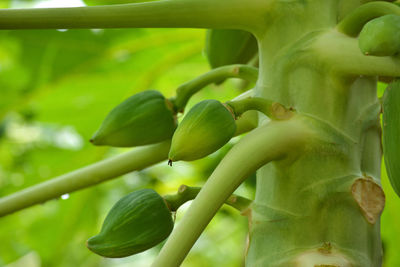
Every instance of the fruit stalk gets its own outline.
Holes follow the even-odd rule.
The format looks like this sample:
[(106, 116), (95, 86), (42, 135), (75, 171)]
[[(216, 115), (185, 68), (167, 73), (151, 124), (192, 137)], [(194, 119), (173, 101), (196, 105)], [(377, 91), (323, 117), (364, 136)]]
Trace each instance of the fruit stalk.
[[(173, 195), (167, 195), (163, 196), (164, 200), (167, 202), (168, 206), (171, 211), (177, 211), (179, 207), (188, 201), (193, 200), (199, 193), (202, 187), (190, 187), (186, 185), (181, 185), (178, 189), (177, 193)], [(241, 196), (233, 194), (224, 203), (236, 209), (241, 212), (245, 211), (249, 206), (251, 204), (251, 200)]]
[(177, 94), (175, 99), (172, 100), (178, 111), (183, 110), (189, 100), (193, 95), (206, 86), (212, 83), (228, 78), (238, 78), (246, 80), (250, 82), (256, 82), (258, 77), (258, 69), (247, 65), (236, 64), (234, 65), (229, 65), (217, 68), (210, 71), (190, 81), (185, 83), (177, 88)]
[(383, 2), (373, 2), (365, 4), (361, 6), (356, 9), (350, 14), (343, 19), (337, 26), (338, 31), (343, 33), (352, 37), (356, 37), (363, 27), (368, 21), (378, 17), (390, 14), (400, 15), (400, 7), (396, 6), (391, 3)]

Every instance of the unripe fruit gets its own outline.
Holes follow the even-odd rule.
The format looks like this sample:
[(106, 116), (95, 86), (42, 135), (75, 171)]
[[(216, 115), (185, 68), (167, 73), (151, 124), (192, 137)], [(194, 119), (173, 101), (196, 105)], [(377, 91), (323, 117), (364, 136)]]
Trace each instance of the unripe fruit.
[(122, 198), (114, 205), (108, 214), (98, 235), (90, 238), (87, 242), (87, 247), (95, 253), (105, 257), (116, 258), (129, 256), (146, 250), (156, 245), (168, 237), (173, 228), (173, 222), (170, 211), (166, 205), (163, 198), (151, 189), (144, 189), (133, 192)]
[(400, 52), (400, 16), (396, 15), (386, 15), (374, 19), (365, 24), (359, 35), (359, 46), (362, 52), (367, 55), (380, 56), (392, 56), (399, 52)]
[(105, 145), (119, 147), (125, 147), (145, 145), (160, 142), (165, 140), (171, 138), (176, 127), (176, 122), (173, 111), (168, 102), (160, 92), (153, 90), (150, 90), (141, 92), (130, 97), (113, 109), (107, 116), (100, 127), (91, 140), (94, 145)]
[(389, 85), (386, 90), (384, 95), (383, 108), (383, 143), (384, 159), (388, 177), (393, 188), (399, 197), (400, 195), (400, 166), (399, 162), (400, 156), (400, 148), (399, 150), (400, 142), (400, 81), (398, 80)]
[(183, 119), (181, 123), (178, 127), (173, 136), (169, 156), (170, 161), (184, 160), (189, 161), (199, 159), (208, 155), (214, 152), (220, 148), (225, 144), (233, 137), (236, 130), (236, 124), (232, 113), (223, 104), (216, 100), (205, 100), (195, 105), (187, 114)]
[(212, 68), (216, 68), (221, 66), (240, 63), (243, 64), (247, 63), (254, 57), (258, 50), (257, 41), (255, 37), (251, 33), (244, 31), (240, 30), (216, 29), (208, 30), (207, 35), (205, 51), (209, 62)]

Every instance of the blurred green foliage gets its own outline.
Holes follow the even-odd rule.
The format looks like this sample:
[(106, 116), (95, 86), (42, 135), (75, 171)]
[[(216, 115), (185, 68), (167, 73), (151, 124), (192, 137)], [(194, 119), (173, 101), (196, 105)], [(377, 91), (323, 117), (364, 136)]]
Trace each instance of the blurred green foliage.
[[(64, 30), (0, 31), (0, 197), (127, 150), (92, 147), (88, 141), (107, 113), (116, 105), (132, 94), (148, 89), (161, 90), (167, 98), (173, 96), (178, 85), (207, 71), (209, 67), (202, 53), (205, 36), (205, 30), (181, 29), (116, 29), (112, 30)], [(153, 188), (161, 194), (173, 193), (183, 183), (193, 186), (201, 186), (233, 143), (229, 143), (222, 150), (207, 158), (190, 164), (178, 162), (171, 169), (166, 162), (140, 172), (132, 173), (108, 182), (16, 213), (0, 219), (0, 266), (26, 267), (49, 266), (65, 267), (70, 266), (149, 266), (161, 247), (123, 259), (104, 259), (90, 252), (85, 246), (85, 240), (98, 232), (107, 212), (118, 199), (131, 191), (142, 188)], [(207, 266), (242, 266), (246, 240), (247, 219), (228, 207), (224, 207), (218, 214), (198, 241), (183, 265), (188, 267)], [(386, 267), (400, 266), (400, 255), (397, 250), (400, 239), (400, 202), (388, 183), (387, 177), (383, 174), (383, 182), (387, 203), (382, 219), (382, 237), (384, 242)], [(192, 105), (202, 99), (228, 100), (240, 93), (233, 80), (219, 86), (212, 85), (194, 97), (188, 105)], [(249, 198), (254, 195), (255, 177), (251, 177), (238, 191)], [(35, 1), (15, 1), (20, 6), (31, 6)], [(11, 2), (2, 0), (0, 8), (9, 7)], [(177, 215), (178, 222), (184, 212), (180, 210)]]

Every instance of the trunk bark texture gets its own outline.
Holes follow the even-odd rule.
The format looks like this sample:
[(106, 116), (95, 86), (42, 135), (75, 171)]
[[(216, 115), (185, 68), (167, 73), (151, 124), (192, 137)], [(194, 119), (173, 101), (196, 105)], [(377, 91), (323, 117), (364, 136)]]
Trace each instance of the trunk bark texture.
[[(268, 164), (258, 171), (256, 199), (249, 211), (250, 238), (245, 266), (350, 267), (376, 267), (381, 266), (382, 254), (379, 217), (384, 205), (384, 195), (380, 185), (380, 167), (382, 158), (380, 115), (381, 105), (376, 93), (377, 77), (348, 72), (345, 67), (333, 64), (324, 54), (341, 48), (337, 40), (348, 38), (335, 29), (339, 20), (350, 11), (362, 4), (358, 1), (316, 0), (312, 1), (271, 1), (269, 5), (269, 16), (264, 20), (268, 26), (265, 32), (258, 34), (260, 57), (260, 76), (256, 89), (258, 95), (292, 108), (307, 119), (320, 133), (320, 139), (311, 140), (305, 149), (298, 155)], [(349, 59), (341, 63), (356, 66), (361, 62), (353, 62)], [(352, 47), (357, 45), (356, 38), (349, 38), (348, 42)], [(260, 123), (265, 123), (266, 117), (260, 117)]]

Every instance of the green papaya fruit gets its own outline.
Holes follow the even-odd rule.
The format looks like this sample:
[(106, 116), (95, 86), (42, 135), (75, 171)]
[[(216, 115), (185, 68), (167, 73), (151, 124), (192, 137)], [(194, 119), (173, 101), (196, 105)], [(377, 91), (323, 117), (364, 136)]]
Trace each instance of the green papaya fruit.
[(234, 116), (228, 108), (220, 102), (216, 100), (204, 100), (195, 105), (187, 114), (177, 128), (172, 138), (171, 147), (169, 153), (169, 158), (170, 162), (181, 160), (189, 161), (199, 159), (208, 155), (214, 152), (220, 148), (225, 144), (233, 137), (236, 130), (236, 126)]
[(212, 68), (216, 68), (221, 66), (233, 64), (246, 64), (255, 56), (258, 51), (257, 40), (251, 33), (245, 31), (239, 30), (213, 29), (207, 31), (205, 50), (206, 55), (209, 63)]
[(380, 56), (392, 56), (400, 52), (400, 16), (391, 14), (376, 18), (372, 20), (365, 24), (360, 33), (359, 38), (359, 46), (362, 52), (367, 55)]
[(92, 237), (87, 241), (87, 246), (92, 252), (105, 257), (116, 258), (129, 256), (146, 250), (156, 245), (168, 237), (172, 230), (174, 225), (170, 210), (168, 208), (163, 198), (151, 189), (144, 189), (130, 193), (119, 200), (111, 209), (106, 217), (99, 234)]
[(384, 160), (389, 180), (395, 192), (400, 196), (400, 162), (399, 164), (400, 157), (400, 80), (396, 80), (388, 86), (385, 92), (383, 99), (383, 142)]
[(106, 117), (99, 129), (94, 135), (90, 141), (95, 145), (105, 145), (119, 147), (125, 147), (145, 145), (160, 142), (171, 138), (176, 127), (176, 121), (173, 110), (169, 102), (160, 92), (153, 90), (148, 90), (136, 94), (130, 97), (113, 109)]

